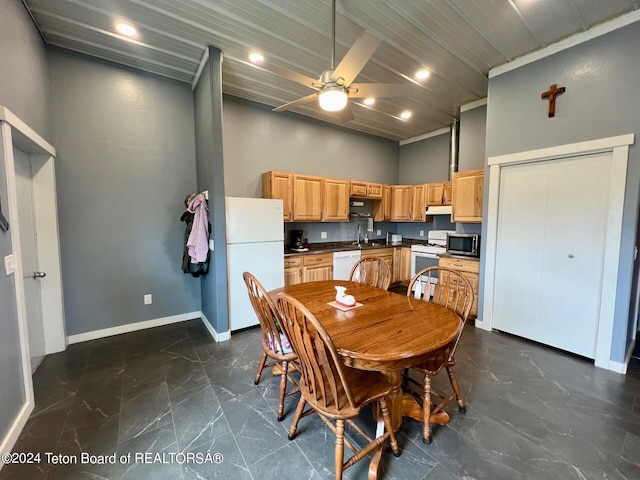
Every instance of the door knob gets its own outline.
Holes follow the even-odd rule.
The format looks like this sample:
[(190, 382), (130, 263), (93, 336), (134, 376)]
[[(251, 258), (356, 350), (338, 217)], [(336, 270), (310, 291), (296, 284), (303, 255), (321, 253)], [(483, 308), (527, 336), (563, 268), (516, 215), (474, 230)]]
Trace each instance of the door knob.
[(44, 272), (33, 272), (32, 277), (34, 279), (38, 278), (42, 278), (46, 277), (46, 273)]

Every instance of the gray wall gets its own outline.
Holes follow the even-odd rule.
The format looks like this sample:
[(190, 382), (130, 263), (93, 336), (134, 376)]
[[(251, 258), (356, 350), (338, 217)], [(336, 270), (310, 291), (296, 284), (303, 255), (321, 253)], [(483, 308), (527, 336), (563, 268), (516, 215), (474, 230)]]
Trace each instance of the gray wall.
[(398, 157), (399, 179), (398, 184), (414, 184), (436, 182), (449, 180), (450, 136), (448, 132), (443, 134), (401, 146)]
[[(631, 133), (640, 133), (640, 91), (637, 87), (637, 80), (640, 76), (640, 50), (637, 45), (640, 34), (640, 21), (626, 27), (523, 67), (490, 79), (487, 118), (487, 157)], [(640, 178), (640, 152), (635, 144), (630, 148), (624, 211), (619, 273), (611, 356), (612, 361), (623, 362), (631, 338), (632, 322), (628, 318), (632, 273), (638, 209), (638, 194)], [(548, 101), (541, 101), (540, 95), (555, 83), (566, 88), (566, 92), (557, 99), (555, 118), (547, 118)]]
[[(180, 220), (186, 195), (196, 190), (195, 169), (193, 101), (190, 86), (57, 49), (50, 49), (49, 56), (52, 98), (51, 102), (53, 139), (57, 152), (57, 186), (67, 334), (71, 335), (200, 310), (200, 285), (198, 280), (182, 273), (181, 266), (185, 226)], [(143, 305), (143, 294), (153, 294), (153, 305)]]
[(225, 189), (224, 174), (222, 108), (222, 73), (221, 69), (222, 55), (221, 50), (209, 46), (209, 59), (199, 79), (193, 94), (195, 117), (195, 134), (197, 181), (199, 191), (209, 190), (210, 223), (212, 232), (210, 236), (217, 246), (210, 257), (209, 273), (201, 278), (201, 305), (203, 313), (217, 333), (223, 333), (229, 331), (227, 290), (228, 286), (227, 273), (226, 242)]
[[(0, 104), (7, 107), (43, 137), (49, 139), (48, 116), (48, 78), (45, 47), (41, 39), (22, 4), (17, 0), (0, 0)], [(14, 277), (5, 275), (3, 258), (13, 252), (9, 232), (0, 232), (0, 391), (0, 439), (3, 439), (17, 416), (25, 401), (16, 303)], [(0, 200), (5, 216), (8, 217), (8, 205), (6, 175), (4, 167), (4, 159), (0, 157)]]
[(459, 171), (485, 168), (486, 162), (485, 150), (486, 138), (486, 123), (487, 107), (485, 105), (460, 113), (460, 120), (459, 159)]
[[(337, 127), (291, 113), (273, 113), (269, 107), (230, 96), (224, 96), (224, 106), (223, 121), (225, 189), (228, 196), (262, 197), (261, 176), (263, 172), (272, 170), (354, 180), (393, 184), (398, 183), (398, 166), (397, 161), (399, 148), (397, 142)], [(287, 223), (284, 229), (303, 229), (310, 243), (355, 240), (357, 224), (363, 225), (362, 233), (366, 232), (366, 222), (344, 222), (312, 223)], [(395, 225), (386, 223), (378, 223), (375, 228), (380, 230), (383, 239), (387, 231), (395, 232)], [(321, 232), (327, 232), (327, 239), (321, 239)]]
[(261, 197), (261, 173), (272, 170), (345, 179), (384, 183), (396, 183), (398, 176), (397, 160), (398, 156), (398, 146), (396, 142), (340, 128), (291, 113), (274, 113), (267, 107), (233, 97), (224, 96), (224, 143), (225, 187), (228, 196)]

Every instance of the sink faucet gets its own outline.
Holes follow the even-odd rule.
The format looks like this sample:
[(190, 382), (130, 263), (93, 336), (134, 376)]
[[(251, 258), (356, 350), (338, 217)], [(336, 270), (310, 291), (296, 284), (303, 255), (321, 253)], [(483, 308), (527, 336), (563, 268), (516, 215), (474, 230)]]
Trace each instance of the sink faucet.
[(359, 224), (357, 227), (357, 237), (356, 242), (352, 243), (357, 246), (360, 247), (361, 227)]

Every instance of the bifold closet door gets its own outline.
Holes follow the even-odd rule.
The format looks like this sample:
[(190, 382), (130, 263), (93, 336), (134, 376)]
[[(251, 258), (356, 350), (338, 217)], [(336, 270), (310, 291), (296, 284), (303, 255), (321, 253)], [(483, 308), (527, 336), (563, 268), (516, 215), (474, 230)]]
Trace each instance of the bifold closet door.
[(510, 166), (501, 168), (493, 323), (495, 328), (594, 359), (602, 277), (602, 269), (608, 199), (610, 154), (596, 154)]

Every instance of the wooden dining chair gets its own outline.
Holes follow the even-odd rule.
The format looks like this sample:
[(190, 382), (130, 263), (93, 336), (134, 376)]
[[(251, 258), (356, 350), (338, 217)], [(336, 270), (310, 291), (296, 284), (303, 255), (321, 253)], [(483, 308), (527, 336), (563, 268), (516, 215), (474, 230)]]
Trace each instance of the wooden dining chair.
[[(341, 479), (343, 471), (377, 448), (381, 448), (388, 437), (395, 457), (400, 455), (396, 439), (392, 428), (387, 398), (393, 386), (380, 373), (354, 369), (344, 366), (331, 339), (324, 328), (311, 312), (300, 302), (287, 294), (281, 293), (277, 295), (276, 303), (281, 315), (283, 327), (299, 359), (301, 396), (289, 434), (289, 439), (294, 440), (300, 419), (315, 411), (323, 421), (336, 435), (335, 452), (335, 479)], [(352, 421), (365, 406), (374, 402), (378, 405), (384, 422), (385, 429), (382, 436), (373, 439), (362, 428)], [(344, 436), (345, 420), (370, 443), (359, 450)], [(344, 444), (353, 451), (353, 455), (344, 463)], [(312, 407), (305, 411), (305, 407), (307, 403)], [(328, 419), (335, 420), (335, 424)]]
[(361, 283), (387, 290), (390, 285), (392, 275), (391, 270), (385, 261), (376, 257), (367, 257), (359, 260), (352, 268), (350, 275), (350, 281)]
[[(462, 334), (465, 323), (468, 318), (474, 302), (474, 294), (472, 286), (468, 279), (455, 270), (442, 267), (429, 267), (418, 272), (412, 279), (407, 290), (407, 295), (440, 305), (456, 312), (460, 318), (460, 323), (457, 335), (451, 343), (434, 352), (422, 363), (406, 370), (403, 374), (403, 387), (415, 395), (421, 395), (411, 387), (421, 384), (411, 377), (411, 371), (417, 371), (423, 378), (422, 388), (423, 414), (423, 443), (431, 443), (431, 434), (430, 423), (436, 423), (437, 416), (451, 400), (456, 399), (460, 413), (466, 413), (466, 408), (453, 372), (453, 368), (455, 364), (455, 352)], [(440, 372), (442, 368), (446, 369), (452, 389), (451, 393), (447, 395), (434, 392), (431, 387), (431, 379)], [(441, 400), (437, 405), (432, 405), (432, 394)]]
[[(265, 289), (255, 276), (248, 272), (244, 272), (243, 277), (248, 290), (248, 295), (261, 327), (263, 352), (254, 381), (256, 385), (260, 382), (263, 369), (279, 365), (281, 370), (280, 379), (279, 401), (277, 415), (277, 420), (282, 421), (284, 417), (284, 399), (300, 391), (299, 387), (289, 374), (290, 368), (297, 361), (297, 356), (293, 351), (285, 334), (281, 330), (281, 325), (277, 309)], [(287, 382), (291, 382), (294, 387), (287, 392)], [(273, 358), (274, 362), (266, 363), (268, 358)]]

